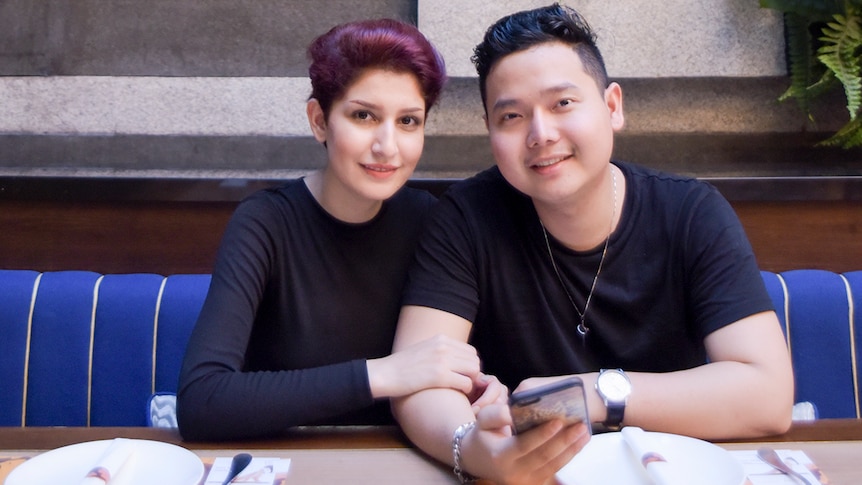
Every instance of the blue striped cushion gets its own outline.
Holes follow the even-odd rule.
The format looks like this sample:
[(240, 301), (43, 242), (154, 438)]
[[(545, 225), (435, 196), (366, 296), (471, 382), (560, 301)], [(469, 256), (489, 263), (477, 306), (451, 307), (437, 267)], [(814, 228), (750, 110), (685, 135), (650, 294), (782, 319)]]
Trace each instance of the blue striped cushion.
[(159, 321), (157, 337), (155, 391), (176, 393), (180, 369), (187, 344), (209, 288), (211, 276), (207, 274), (196, 274), (194, 275), (172, 275), (167, 278), (160, 306)]
[(76, 271), (43, 273), (36, 298), (32, 325), (26, 417), (26, 426), (86, 426), (88, 421), (88, 388), (90, 333), (92, 319), (95, 283), (101, 275), (92, 272)]
[(787, 301), (790, 312), (787, 324), (792, 359), (796, 376), (796, 401), (810, 401), (815, 404), (820, 418), (845, 418), (857, 416), (857, 405), (854, 390), (853, 360), (851, 356), (851, 332), (849, 317), (849, 305), (844, 279), (836, 273), (819, 270), (796, 270), (780, 273), (787, 286)]
[(24, 386), (28, 324), (33, 291), (40, 273), (33, 271), (0, 270), (0, 327), (2, 334), (0, 341), (0, 382), (2, 386), (0, 393), (0, 426), (22, 426)]
[(786, 328), (785, 299), (785, 289), (783, 280), (779, 275), (772, 272), (764, 271), (760, 271), (768, 293), (772, 300), (780, 323), (786, 339), (787, 332)]
[(165, 277), (153, 274), (125, 274), (121, 275), (106, 275), (100, 284), (95, 327), (92, 384), (91, 426), (146, 426), (146, 417), (140, 413), (141, 405), (153, 392), (153, 355), (156, 308), (160, 289)]
[[(857, 410), (862, 410), (862, 270), (858, 271), (848, 272), (843, 275), (847, 280), (850, 290), (853, 307), (853, 317), (855, 357), (856, 385), (854, 389), (856, 394)], [(862, 417), (862, 412), (857, 417)]]

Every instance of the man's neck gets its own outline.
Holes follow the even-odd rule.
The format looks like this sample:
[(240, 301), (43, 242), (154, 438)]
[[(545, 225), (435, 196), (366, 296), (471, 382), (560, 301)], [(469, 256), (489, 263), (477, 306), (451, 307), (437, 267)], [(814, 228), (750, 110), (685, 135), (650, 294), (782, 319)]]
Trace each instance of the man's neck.
[[(590, 193), (576, 194), (573, 198), (554, 204), (534, 200), (533, 203), (541, 221), (548, 233), (568, 248), (578, 251), (587, 251), (602, 246), (608, 236), (617, 226), (622, 208), (625, 191), (624, 175), (612, 165), (606, 176)], [(616, 178), (616, 194), (614, 194), (614, 178)], [(613, 176), (611, 170), (616, 173)]]

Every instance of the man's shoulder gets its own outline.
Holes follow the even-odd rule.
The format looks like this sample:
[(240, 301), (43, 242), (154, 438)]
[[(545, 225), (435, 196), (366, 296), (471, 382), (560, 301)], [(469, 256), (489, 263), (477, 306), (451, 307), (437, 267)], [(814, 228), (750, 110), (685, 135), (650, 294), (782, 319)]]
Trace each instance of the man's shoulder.
[(649, 167), (627, 162), (614, 161), (614, 163), (624, 172), (636, 191), (643, 195), (651, 198), (665, 196), (676, 198), (681, 197), (685, 198), (695, 194), (703, 195), (712, 192), (716, 192), (713, 186), (707, 182), (690, 176), (663, 171)]

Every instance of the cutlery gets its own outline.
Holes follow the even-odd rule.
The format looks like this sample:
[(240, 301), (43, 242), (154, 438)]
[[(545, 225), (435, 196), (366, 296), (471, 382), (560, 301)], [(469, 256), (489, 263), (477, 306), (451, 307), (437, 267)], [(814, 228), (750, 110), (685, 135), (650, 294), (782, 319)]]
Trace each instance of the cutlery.
[(806, 485), (811, 485), (811, 483), (803, 476), (788, 466), (778, 455), (775, 450), (767, 447), (759, 448), (757, 452), (759, 458), (776, 469), (784, 473)]
[(228, 474), (222, 485), (227, 485), (241, 472), (248, 466), (252, 459), (252, 455), (245, 453), (239, 453), (233, 457)]

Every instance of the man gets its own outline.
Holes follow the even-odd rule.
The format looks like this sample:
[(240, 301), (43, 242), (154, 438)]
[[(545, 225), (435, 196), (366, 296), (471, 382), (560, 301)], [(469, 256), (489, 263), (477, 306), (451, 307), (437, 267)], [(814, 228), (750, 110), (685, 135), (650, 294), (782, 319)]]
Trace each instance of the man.
[[(614, 134), (624, 126), (621, 87), (609, 81), (591, 29), (577, 12), (557, 4), (503, 18), (490, 28), (474, 55), (496, 167), (455, 186), (442, 198), (418, 250), (410, 276), (394, 346), (395, 351), (439, 333), (474, 344), (487, 371), (518, 391), (577, 374), (585, 382), (590, 420), (613, 430), (625, 425), (704, 438), (746, 437), (784, 432), (790, 425), (793, 394), (792, 368), (780, 328), (743, 229), (730, 205), (709, 184), (611, 160)], [(498, 402), (471, 407), (467, 397), (453, 390), (431, 389), (392, 402), (395, 415), (412, 441), (437, 459), (454, 464), (460, 479), (471, 474), (503, 483), (543, 483), (570, 460), (590, 439), (586, 426), (553, 421), (513, 437), (508, 407)]]

